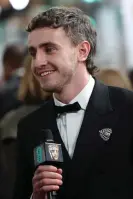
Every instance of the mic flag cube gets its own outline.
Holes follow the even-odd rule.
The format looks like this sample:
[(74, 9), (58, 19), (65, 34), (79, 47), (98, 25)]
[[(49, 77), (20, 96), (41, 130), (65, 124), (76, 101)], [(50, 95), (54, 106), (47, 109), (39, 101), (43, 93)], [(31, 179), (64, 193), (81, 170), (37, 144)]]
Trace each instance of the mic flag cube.
[(38, 146), (34, 148), (34, 161), (35, 167), (39, 166), (40, 165), (52, 165), (58, 167), (60, 167), (61, 163), (63, 163), (63, 157), (62, 153), (61, 144), (54, 143), (50, 142), (46, 142), (42, 144), (41, 144)]

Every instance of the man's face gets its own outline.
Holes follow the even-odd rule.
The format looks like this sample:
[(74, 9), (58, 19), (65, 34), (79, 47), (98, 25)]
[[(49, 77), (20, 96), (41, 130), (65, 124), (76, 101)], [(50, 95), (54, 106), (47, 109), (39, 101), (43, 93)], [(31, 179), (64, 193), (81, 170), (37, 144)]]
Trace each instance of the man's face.
[(32, 57), (32, 66), (31, 68), (33, 73), (37, 79), (40, 83), (41, 87), (46, 91), (51, 92), (60, 92), (64, 86), (70, 83), (76, 70), (77, 64), (77, 59), (78, 53), (77, 49), (72, 43), (62, 28), (53, 29), (51, 28), (46, 27), (44, 28), (36, 29), (29, 34), (28, 41), (29, 51)]

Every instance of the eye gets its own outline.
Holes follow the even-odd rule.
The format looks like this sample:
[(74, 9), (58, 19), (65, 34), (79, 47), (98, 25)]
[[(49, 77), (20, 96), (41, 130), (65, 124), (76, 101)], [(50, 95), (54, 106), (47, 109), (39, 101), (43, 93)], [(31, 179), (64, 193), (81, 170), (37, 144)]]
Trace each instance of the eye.
[(52, 46), (47, 47), (45, 49), (46, 53), (50, 54), (51, 53), (55, 52), (56, 50), (56, 48)]

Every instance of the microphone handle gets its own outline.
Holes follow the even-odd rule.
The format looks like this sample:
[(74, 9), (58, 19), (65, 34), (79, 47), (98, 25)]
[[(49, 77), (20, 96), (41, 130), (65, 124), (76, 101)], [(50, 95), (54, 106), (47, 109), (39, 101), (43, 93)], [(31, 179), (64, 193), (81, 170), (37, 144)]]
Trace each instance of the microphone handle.
[(47, 195), (47, 199), (58, 199), (56, 198), (57, 194), (56, 191), (51, 191), (53, 192), (48, 192)]

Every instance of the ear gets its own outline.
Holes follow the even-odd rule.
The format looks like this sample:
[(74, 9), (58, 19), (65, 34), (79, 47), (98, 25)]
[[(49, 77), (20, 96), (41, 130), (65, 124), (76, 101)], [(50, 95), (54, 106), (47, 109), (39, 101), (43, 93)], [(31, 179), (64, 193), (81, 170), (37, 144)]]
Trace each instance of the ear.
[(81, 42), (78, 46), (78, 60), (79, 62), (83, 62), (86, 61), (87, 58), (90, 52), (90, 45), (88, 41), (85, 41)]

